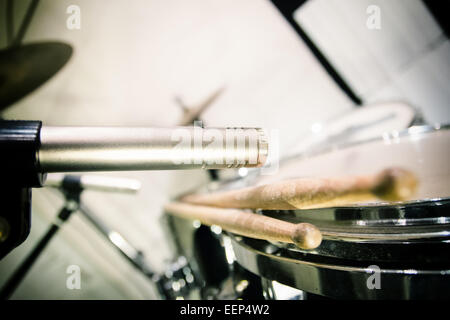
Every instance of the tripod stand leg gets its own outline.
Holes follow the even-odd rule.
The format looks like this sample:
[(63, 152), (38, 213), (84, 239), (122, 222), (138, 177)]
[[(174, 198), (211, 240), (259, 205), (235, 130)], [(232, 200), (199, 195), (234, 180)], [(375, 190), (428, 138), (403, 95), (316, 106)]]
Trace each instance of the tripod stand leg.
[(48, 245), (50, 241), (55, 235), (60, 228), (61, 224), (65, 222), (75, 210), (64, 207), (58, 215), (58, 219), (62, 222), (60, 223), (53, 223), (47, 231), (45, 235), (40, 239), (38, 243), (28, 255), (18, 268), (8, 280), (5, 285), (0, 292), (0, 300), (4, 300), (9, 299), (14, 292), (23, 280), (37, 259)]

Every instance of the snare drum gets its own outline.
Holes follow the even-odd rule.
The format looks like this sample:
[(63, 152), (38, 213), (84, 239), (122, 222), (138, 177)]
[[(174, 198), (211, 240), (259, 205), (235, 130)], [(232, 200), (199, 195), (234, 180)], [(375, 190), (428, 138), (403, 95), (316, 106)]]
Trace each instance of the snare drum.
[[(418, 176), (419, 186), (417, 194), (409, 201), (400, 203), (366, 202), (344, 207), (298, 210), (258, 210), (257, 213), (292, 222), (308, 222), (317, 226), (323, 234), (323, 243), (317, 248), (308, 252), (293, 245), (252, 239), (231, 234), (216, 232), (213, 237), (218, 245), (213, 250), (220, 259), (214, 260), (211, 253), (199, 255), (212, 257), (202, 262), (196, 259), (200, 249), (192, 246), (187, 250), (186, 244), (196, 242), (195, 222), (175, 218), (175, 234), (183, 235), (185, 241), (178, 241), (183, 251), (191, 260), (198, 274), (221, 274), (220, 278), (214, 279), (217, 288), (234, 276), (233, 272), (241, 267), (250, 272), (249, 280), (256, 275), (259, 282), (259, 295), (268, 298), (284, 297), (277, 290), (289, 288), (298, 294), (290, 295), (298, 298), (318, 297), (354, 299), (417, 299), (450, 298), (450, 187), (450, 127), (437, 128), (425, 126), (387, 134), (381, 137), (326, 150), (283, 161), (277, 174), (270, 176), (259, 175), (220, 185), (219, 189), (227, 189), (252, 185), (266, 184), (280, 180), (301, 177), (323, 177), (375, 173), (387, 167), (398, 166), (412, 171)], [(192, 232), (182, 226), (189, 224)], [(233, 263), (239, 267), (233, 268)]]

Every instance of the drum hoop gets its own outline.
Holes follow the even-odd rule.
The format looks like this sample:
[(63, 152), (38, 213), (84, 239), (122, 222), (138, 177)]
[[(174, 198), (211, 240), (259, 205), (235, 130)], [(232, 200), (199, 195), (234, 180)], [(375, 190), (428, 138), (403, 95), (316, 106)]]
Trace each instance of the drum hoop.
[[(321, 231), (325, 239), (338, 239), (344, 241), (404, 241), (420, 239), (442, 238), (447, 242), (450, 238), (450, 198), (438, 198), (425, 200), (416, 200), (403, 203), (379, 203), (366, 206), (362, 205), (308, 209), (286, 210), (259, 210), (258, 213), (282, 220), (295, 223), (306, 222), (316, 225)], [(428, 210), (426, 216), (421, 216), (424, 209)]]

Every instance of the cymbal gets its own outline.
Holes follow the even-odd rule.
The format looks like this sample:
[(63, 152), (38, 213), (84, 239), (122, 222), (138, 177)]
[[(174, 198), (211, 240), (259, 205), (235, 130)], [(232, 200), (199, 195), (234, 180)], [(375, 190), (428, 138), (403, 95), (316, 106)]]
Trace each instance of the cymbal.
[(73, 51), (72, 47), (67, 44), (59, 42), (41, 42), (11, 47), (6, 49), (0, 50), (0, 111), (5, 109), (39, 87), (60, 70), (67, 62), (71, 56)]

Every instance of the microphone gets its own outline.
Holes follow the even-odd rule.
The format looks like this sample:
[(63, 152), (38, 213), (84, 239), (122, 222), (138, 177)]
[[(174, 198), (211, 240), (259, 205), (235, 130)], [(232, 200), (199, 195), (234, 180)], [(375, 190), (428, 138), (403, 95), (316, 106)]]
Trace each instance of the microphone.
[(258, 128), (212, 128), (190, 127), (158, 128), (116, 127), (51, 127), (43, 126), (40, 131), (40, 147), (38, 151), (39, 171), (44, 172), (108, 171), (145, 170), (202, 169), (215, 169), (249, 167), (260, 167), (265, 163), (268, 151), (268, 143), (263, 131)]
[(140, 190), (141, 184), (138, 180), (125, 178), (95, 175), (68, 175), (57, 173), (53, 173), (48, 175), (43, 187), (50, 187), (71, 190), (91, 190), (107, 192), (136, 193)]
[(250, 167), (260, 167), (266, 162), (268, 154), (268, 143), (264, 131), (258, 128), (213, 128), (191, 127), (157, 128), (127, 127), (61, 127), (43, 126), (40, 121), (6, 121), (0, 121), (0, 167), (5, 174), (5, 181), (16, 186), (27, 187), (35, 187), (42, 186), (46, 173), (64, 172), (115, 171), (201, 169), (216, 169)]

